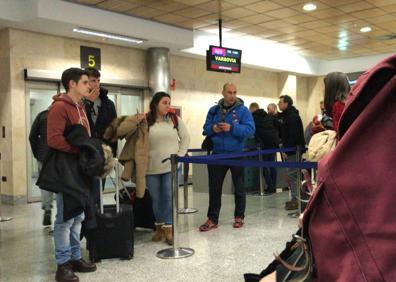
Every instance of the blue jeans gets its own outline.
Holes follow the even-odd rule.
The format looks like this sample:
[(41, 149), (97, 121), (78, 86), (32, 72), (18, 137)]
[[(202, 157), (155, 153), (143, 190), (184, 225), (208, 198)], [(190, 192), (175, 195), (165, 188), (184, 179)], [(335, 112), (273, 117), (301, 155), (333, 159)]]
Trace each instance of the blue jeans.
[(80, 238), (81, 224), (84, 219), (84, 213), (82, 213), (73, 218), (63, 222), (63, 194), (58, 192), (56, 196), (57, 212), (54, 227), (55, 258), (58, 265), (63, 264), (71, 260), (77, 260), (81, 259)]
[(152, 198), (153, 210), (156, 222), (157, 223), (163, 223), (169, 225), (173, 224), (172, 211), (172, 196), (171, 177), (171, 173), (151, 175), (147, 175), (146, 178), (148, 189)]

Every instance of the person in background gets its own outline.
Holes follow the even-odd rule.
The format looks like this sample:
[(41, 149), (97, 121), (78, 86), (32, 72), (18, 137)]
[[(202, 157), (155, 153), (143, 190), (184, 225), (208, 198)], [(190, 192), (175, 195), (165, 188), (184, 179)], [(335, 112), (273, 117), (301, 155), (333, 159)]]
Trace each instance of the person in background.
[[(305, 147), (304, 132), (302, 121), (299, 115), (299, 111), (293, 106), (293, 101), (291, 97), (287, 95), (281, 95), (278, 105), (280, 110), (282, 111), (281, 118), (282, 116), (282, 126), (281, 135), (282, 143), (284, 148), (300, 147), (301, 150)], [(298, 208), (297, 191), (297, 176), (298, 170), (288, 168), (287, 172), (290, 183), (291, 197), (292, 195), (291, 201), (285, 202), (285, 210), (293, 210)], [(296, 162), (297, 158), (296, 151), (292, 152), (282, 153), (284, 159), (288, 162)]]
[(305, 129), (304, 134), (304, 136), (306, 144), (309, 144), (309, 142), (313, 134), (326, 130), (325, 126), (321, 122), (324, 117), (325, 112), (324, 103), (323, 101), (320, 101), (320, 113), (315, 115), (312, 120), (307, 126)]
[[(274, 118), (273, 116), (268, 114), (262, 109), (260, 109), (258, 103), (250, 103), (249, 110), (252, 114), (255, 124), (256, 130), (255, 135), (257, 142), (261, 144), (261, 148), (265, 150), (270, 149), (278, 148), (280, 141), (278, 129), (276, 128)], [(273, 195), (276, 191), (276, 180), (277, 172), (275, 167), (263, 167), (263, 175), (265, 179), (267, 187), (263, 195)], [(262, 155), (262, 160), (266, 161), (275, 162), (276, 153)]]
[[(89, 79), (90, 92), (89, 96), (85, 100), (85, 108), (90, 126), (91, 130), (92, 137), (100, 139), (104, 142), (103, 135), (105, 130), (110, 124), (117, 116), (117, 115), (114, 103), (108, 97), (108, 90), (105, 88), (100, 86), (100, 81), (101, 75), (99, 71), (95, 68), (90, 67), (85, 69)], [(99, 205), (99, 198), (100, 180), (95, 178), (93, 186), (95, 190), (93, 194), (95, 195), (95, 202)], [(108, 144), (112, 149), (114, 157), (117, 153), (117, 142)], [(102, 190), (105, 186), (106, 178), (103, 178), (102, 183)]]
[(271, 103), (267, 105), (267, 113), (272, 116), (277, 117), (278, 113), (277, 109), (277, 105), (275, 103)]
[[(204, 126), (204, 135), (209, 136), (213, 143), (213, 154), (242, 152), (247, 137), (252, 136), (255, 132), (255, 127), (253, 117), (241, 99), (237, 97), (237, 91), (236, 86), (232, 83), (226, 83), (223, 87), (222, 93), (223, 97), (217, 104), (209, 109)], [(209, 204), (206, 222), (199, 227), (199, 231), (208, 231), (218, 227), (219, 214), (221, 206), (222, 188), (224, 179), (228, 170), (231, 170), (232, 178), (235, 190), (235, 201), (234, 222), (233, 227), (238, 228), (242, 227), (244, 223), (244, 216), (246, 204), (246, 192), (243, 186), (244, 167), (208, 165), (209, 183)]]
[[(44, 110), (37, 115), (33, 123), (30, 131), (29, 138), (30, 143), (32, 152), (34, 157), (37, 161), (38, 171), (40, 173), (42, 166), (42, 162), (43, 162), (48, 151), (47, 138), (47, 122), (48, 110)], [(41, 206), (44, 211), (43, 220), (42, 224), (45, 226), (51, 226), (51, 214), (53, 198), (53, 193), (42, 189), (40, 189), (41, 193)]]
[(339, 122), (345, 106), (345, 102), (350, 90), (350, 87), (347, 75), (341, 72), (330, 72), (324, 79), (325, 88), (324, 95), (324, 100), (325, 114), (332, 119), (332, 123), (334, 130), (338, 132)]
[[(71, 154), (79, 154), (79, 149), (70, 145), (66, 140), (64, 134), (66, 128), (71, 125), (80, 124), (86, 128), (88, 135), (90, 135), (90, 128), (83, 104), (82, 99), (90, 95), (90, 87), (87, 73), (79, 68), (71, 68), (64, 71), (62, 75), (62, 83), (67, 93), (54, 96), (54, 101), (49, 109), (47, 127), (47, 142), (49, 147), (58, 151), (65, 152)], [(96, 265), (85, 261), (81, 258), (80, 237), (81, 228), (84, 215), (83, 211), (77, 214), (69, 215), (64, 214), (65, 203), (67, 198), (60, 191), (56, 196), (57, 212), (54, 227), (55, 259), (56, 257), (57, 269), (55, 279), (62, 282), (79, 281), (79, 279), (74, 272), (92, 272), (96, 270)], [(78, 158), (76, 158), (76, 166), (79, 165)], [(71, 217), (67, 220), (65, 216)]]
[(267, 111), (268, 115), (272, 116), (274, 121), (275, 126), (277, 129), (279, 133), (279, 137), (282, 137), (280, 136), (281, 130), (282, 120), (278, 111), (278, 107), (275, 103), (271, 103), (267, 105)]
[(153, 200), (153, 209), (156, 222), (155, 225), (156, 231), (151, 241), (161, 241), (164, 236), (166, 241), (169, 245), (173, 243), (172, 226), (173, 222), (172, 213), (172, 197), (171, 174), (171, 166), (169, 161), (162, 162), (172, 154), (176, 154), (179, 156), (185, 156), (187, 152), (190, 141), (190, 137), (187, 129), (182, 119), (170, 110), (171, 98), (169, 94), (165, 92), (157, 92), (153, 97), (150, 103), (150, 111), (145, 115), (143, 114), (138, 117), (140, 121), (146, 118), (149, 132), (149, 148), (148, 165), (146, 173), (146, 179), (147, 187)]

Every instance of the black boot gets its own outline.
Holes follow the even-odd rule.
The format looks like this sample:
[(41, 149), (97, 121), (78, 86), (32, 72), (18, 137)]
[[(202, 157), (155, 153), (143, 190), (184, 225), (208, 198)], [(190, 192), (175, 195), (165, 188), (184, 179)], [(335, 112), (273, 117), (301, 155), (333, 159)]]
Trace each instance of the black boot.
[(61, 282), (79, 282), (79, 278), (73, 272), (71, 264), (68, 262), (57, 266), (58, 267), (56, 273), (55, 280)]
[(43, 226), (50, 226), (52, 224), (51, 221), (51, 210), (46, 210), (44, 211), (43, 222)]
[(96, 271), (97, 267), (96, 266), (94, 263), (87, 262), (82, 259), (74, 261), (70, 261), (70, 263), (74, 272), (92, 272)]

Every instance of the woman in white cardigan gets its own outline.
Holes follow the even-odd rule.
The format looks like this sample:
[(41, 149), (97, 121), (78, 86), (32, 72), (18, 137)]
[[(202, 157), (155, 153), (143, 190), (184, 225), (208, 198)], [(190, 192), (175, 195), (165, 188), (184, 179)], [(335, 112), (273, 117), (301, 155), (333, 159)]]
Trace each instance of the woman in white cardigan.
[(172, 154), (176, 154), (179, 156), (185, 156), (190, 142), (190, 137), (186, 127), (182, 120), (175, 114), (170, 111), (171, 100), (170, 95), (164, 92), (157, 92), (153, 97), (150, 103), (150, 110), (146, 116), (149, 133), (149, 155), (146, 179), (147, 186), (153, 201), (153, 207), (156, 223), (156, 231), (152, 239), (154, 241), (160, 241), (165, 237), (167, 244), (172, 244), (173, 240), (172, 235), (172, 198), (171, 175), (171, 167), (169, 161), (161, 162)]

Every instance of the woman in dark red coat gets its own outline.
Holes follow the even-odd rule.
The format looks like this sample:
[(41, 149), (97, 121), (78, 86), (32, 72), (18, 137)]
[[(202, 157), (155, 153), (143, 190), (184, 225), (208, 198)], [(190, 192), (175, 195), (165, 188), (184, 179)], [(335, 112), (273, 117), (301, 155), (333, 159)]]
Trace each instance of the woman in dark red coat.
[(349, 82), (347, 77), (345, 73), (339, 72), (332, 72), (327, 74), (324, 80), (325, 87), (324, 100), (325, 111), (326, 115), (332, 118), (333, 126), (334, 130), (338, 131), (338, 127), (341, 116), (345, 106), (345, 102), (348, 94), (350, 90)]
[(330, 281), (396, 281), (396, 145), (396, 55), (383, 61), (361, 76), (349, 95), (339, 126), (339, 142), (336, 148), (319, 162), (318, 175), (318, 186), (308, 205), (304, 215), (303, 224), (310, 236), (316, 269), (315, 280), (323, 282)]

